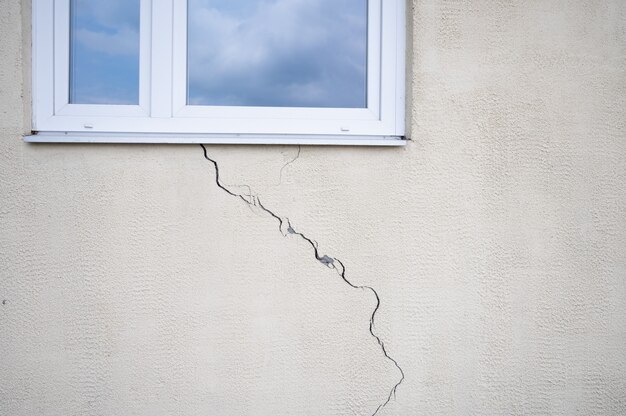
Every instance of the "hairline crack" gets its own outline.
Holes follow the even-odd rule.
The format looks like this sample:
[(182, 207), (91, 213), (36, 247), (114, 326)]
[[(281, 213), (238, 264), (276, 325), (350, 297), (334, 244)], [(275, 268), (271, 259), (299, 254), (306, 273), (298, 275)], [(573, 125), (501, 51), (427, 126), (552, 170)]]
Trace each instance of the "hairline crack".
[[(376, 416), (391, 400), (393, 396), (395, 400), (397, 388), (401, 385), (405, 378), (404, 372), (396, 360), (388, 354), (383, 340), (374, 332), (375, 326), (375, 317), (381, 305), (381, 301), (377, 291), (373, 287), (366, 285), (356, 285), (349, 280), (346, 276), (346, 268), (343, 262), (337, 258), (326, 255), (321, 255), (316, 242), (302, 233), (295, 230), (288, 218), (283, 218), (264, 206), (258, 196), (252, 194), (250, 187), (246, 185), (249, 191), (245, 198), (242, 194), (234, 193), (220, 182), (220, 178), (219, 167), (216, 161), (208, 156), (207, 150), (205, 144), (200, 144), (203, 150), (204, 158), (213, 164), (215, 172), (215, 182), (218, 187), (231, 196), (240, 199), (250, 207), (258, 207), (279, 222), (279, 231), (284, 238), (290, 235), (296, 235), (311, 245), (316, 259), (326, 267), (334, 270), (344, 282), (354, 289), (365, 290), (370, 291), (375, 297), (376, 301), (376, 305), (370, 317), (369, 330), (370, 334), (377, 342), (383, 354), (399, 371), (401, 376), (398, 382), (393, 386), (384, 402), (380, 404), (371, 416)], [(298, 149), (298, 153), (295, 159), (300, 155), (300, 149)], [(285, 222), (288, 227), (284, 230)]]

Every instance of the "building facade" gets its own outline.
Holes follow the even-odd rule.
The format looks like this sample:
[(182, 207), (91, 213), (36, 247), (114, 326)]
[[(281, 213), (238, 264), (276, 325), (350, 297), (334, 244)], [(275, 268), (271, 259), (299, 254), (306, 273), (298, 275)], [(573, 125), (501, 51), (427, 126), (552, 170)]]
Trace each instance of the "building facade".
[(626, 3), (620, 0), (590, 1), (415, 0), (407, 2), (407, 146), (390, 148), (311, 146), (206, 146), (207, 156), (219, 165), (220, 183), (216, 183), (215, 168), (199, 145), (28, 144), (22, 138), (31, 131), (30, 0), (2, 0), (0, 10), (0, 370), (0, 415), (372, 415), (385, 415), (626, 414)]

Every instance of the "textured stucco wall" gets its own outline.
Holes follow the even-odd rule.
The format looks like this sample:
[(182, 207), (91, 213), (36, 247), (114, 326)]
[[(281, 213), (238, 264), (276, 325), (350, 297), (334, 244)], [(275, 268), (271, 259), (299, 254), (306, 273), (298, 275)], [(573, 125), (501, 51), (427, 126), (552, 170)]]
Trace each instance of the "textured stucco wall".
[[(416, 0), (411, 3), (410, 111), (413, 142), (404, 149), (304, 147), (296, 161), (297, 147), (209, 147), (209, 153), (220, 165), (223, 182), (242, 193), (248, 184), (268, 207), (318, 242), (321, 252), (342, 259), (352, 282), (375, 287), (382, 300), (375, 328), (407, 376), (383, 415), (626, 414), (626, 1)], [(0, 415), (370, 415), (400, 376), (367, 331), (375, 300), (370, 292), (352, 289), (314, 259), (310, 245), (295, 236), (282, 237), (273, 218), (220, 190), (199, 146), (26, 145), (22, 139), (27, 112), (28, 34), (29, 11), (16, 0), (0, 1)]]

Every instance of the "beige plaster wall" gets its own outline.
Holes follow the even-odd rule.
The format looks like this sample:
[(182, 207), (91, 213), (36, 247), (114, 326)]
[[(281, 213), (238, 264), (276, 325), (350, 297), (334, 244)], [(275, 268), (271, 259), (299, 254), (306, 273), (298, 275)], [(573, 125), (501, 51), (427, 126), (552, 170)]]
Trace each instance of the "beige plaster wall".
[[(409, 7), (412, 23), (410, 97), (412, 142), (404, 149), (308, 147), (290, 147), (211, 146), (208, 153), (219, 162), (223, 181), (235, 192), (247, 192), (247, 184), (265, 205), (319, 243), (320, 252), (341, 259), (353, 284), (374, 286), (382, 300), (374, 328), (407, 376), (381, 415), (593, 415), (626, 415), (626, 1), (414, 0)], [(368, 291), (353, 289), (315, 259), (310, 245), (295, 235), (283, 237), (274, 218), (219, 189), (199, 146), (28, 145), (22, 141), (29, 94), (23, 74), (28, 72), (28, 6), (21, 10), (19, 0), (0, 1), (0, 415), (371, 415), (400, 377), (367, 329), (376, 300)]]

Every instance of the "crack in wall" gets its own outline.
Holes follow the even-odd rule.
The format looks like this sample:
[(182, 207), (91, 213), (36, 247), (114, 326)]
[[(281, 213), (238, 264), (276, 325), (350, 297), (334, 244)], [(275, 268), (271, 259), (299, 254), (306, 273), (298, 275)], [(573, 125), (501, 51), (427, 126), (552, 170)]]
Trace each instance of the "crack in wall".
[[(220, 182), (219, 166), (216, 161), (208, 156), (207, 150), (205, 144), (200, 144), (203, 150), (205, 159), (212, 163), (215, 171), (215, 181), (217, 186), (229, 195), (240, 199), (250, 207), (257, 207), (278, 221), (279, 225), (279, 232), (285, 237), (292, 235), (298, 236), (306, 242), (311, 245), (316, 259), (318, 261), (328, 268), (335, 270), (341, 279), (352, 288), (362, 290), (367, 290), (374, 294), (376, 301), (376, 305), (370, 317), (369, 330), (370, 334), (376, 341), (380, 347), (385, 357), (394, 364), (401, 374), (399, 381), (392, 387), (385, 401), (380, 404), (371, 416), (376, 416), (380, 410), (386, 406), (392, 399), (396, 397), (396, 390), (401, 385), (405, 378), (404, 372), (396, 360), (388, 354), (383, 340), (374, 332), (375, 326), (375, 317), (380, 307), (381, 303), (378, 293), (373, 287), (366, 285), (356, 285), (349, 280), (346, 276), (346, 267), (339, 259), (326, 255), (320, 255), (317, 242), (302, 233), (295, 230), (288, 218), (283, 218), (264, 206), (258, 196), (252, 194), (249, 186), (245, 185), (249, 191), (245, 196), (241, 194), (234, 193)], [(300, 156), (300, 147), (296, 157), (286, 165), (292, 163)]]
[(282, 184), (283, 172), (285, 168), (293, 163), (298, 159), (299, 159), (301, 152), (301, 147), (302, 146), (298, 145), (296, 155), (289, 161), (282, 166), (279, 173), (279, 179), (278, 183), (273, 186), (279, 186)]

